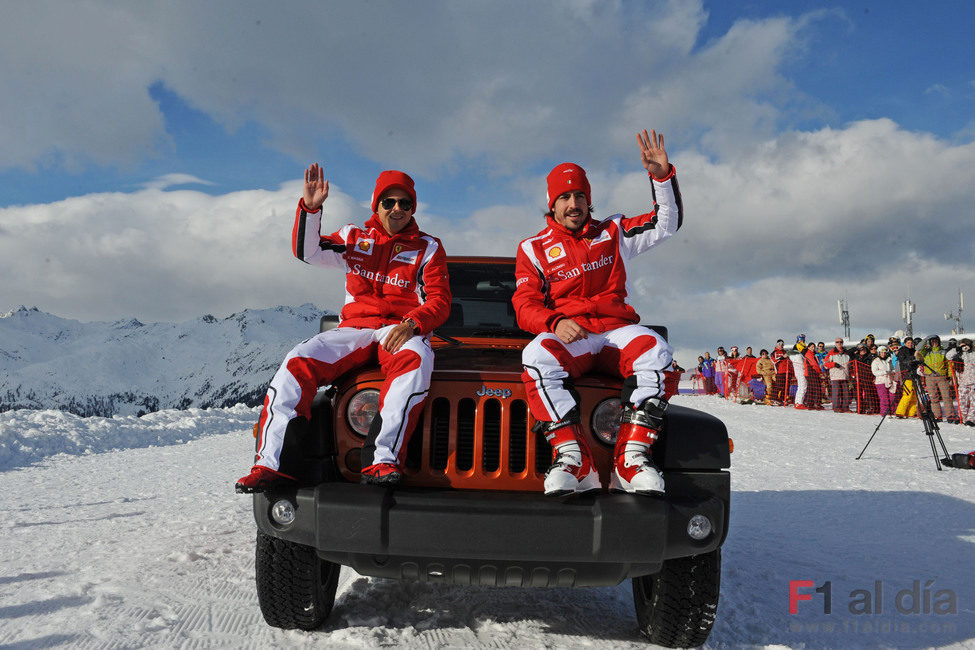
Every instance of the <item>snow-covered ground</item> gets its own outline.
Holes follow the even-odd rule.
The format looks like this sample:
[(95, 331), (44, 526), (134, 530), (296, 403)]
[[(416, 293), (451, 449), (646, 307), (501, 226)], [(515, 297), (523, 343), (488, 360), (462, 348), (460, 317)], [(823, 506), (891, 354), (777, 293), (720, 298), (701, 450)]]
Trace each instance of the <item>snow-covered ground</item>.
[[(139, 418), (79, 418), (52, 411), (0, 413), (0, 620), (0, 647), (168, 648), (363, 647), (645, 647), (636, 633), (629, 583), (606, 589), (560, 590), (434, 586), (363, 578), (343, 568), (335, 610), (326, 628), (315, 632), (287, 632), (267, 627), (260, 616), (253, 584), (254, 526), (247, 498), (233, 494), (232, 483), (249, 465), (256, 408), (166, 411)], [(806, 647), (975, 647), (975, 471), (937, 469), (917, 421), (886, 421), (861, 460), (854, 460), (878, 421), (873, 417), (731, 404), (713, 397), (679, 396), (674, 401), (713, 413), (725, 421), (735, 441), (731, 530), (724, 548), (721, 603), (708, 647), (771, 646)], [(975, 449), (975, 429), (945, 424), (942, 433), (951, 452)], [(831, 595), (831, 614), (823, 614), (824, 594), (798, 587), (796, 593), (813, 596), (789, 614), (790, 580), (808, 580)], [(879, 587), (883, 605), (855, 615), (849, 608), (864, 610)], [(912, 609), (915, 588), (921, 613), (897, 612)]]

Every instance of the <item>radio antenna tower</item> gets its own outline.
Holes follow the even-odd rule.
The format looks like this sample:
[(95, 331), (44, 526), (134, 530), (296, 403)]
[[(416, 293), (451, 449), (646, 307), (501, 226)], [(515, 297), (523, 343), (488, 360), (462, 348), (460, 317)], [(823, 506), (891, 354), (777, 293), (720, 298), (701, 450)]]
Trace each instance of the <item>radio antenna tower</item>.
[(961, 321), (961, 316), (963, 309), (963, 293), (959, 288), (959, 299), (957, 312), (954, 313), (950, 312), (945, 313), (945, 320), (955, 320), (956, 326), (952, 333), (955, 334), (964, 334), (965, 331)]
[(843, 299), (844, 300), (838, 300), (838, 313), (840, 322), (844, 327), (844, 339), (849, 341), (851, 334), (850, 317), (847, 300)]
[(902, 303), (902, 318), (905, 322), (905, 337), (913, 337), (912, 316), (916, 311), (916, 304), (912, 302), (910, 298)]

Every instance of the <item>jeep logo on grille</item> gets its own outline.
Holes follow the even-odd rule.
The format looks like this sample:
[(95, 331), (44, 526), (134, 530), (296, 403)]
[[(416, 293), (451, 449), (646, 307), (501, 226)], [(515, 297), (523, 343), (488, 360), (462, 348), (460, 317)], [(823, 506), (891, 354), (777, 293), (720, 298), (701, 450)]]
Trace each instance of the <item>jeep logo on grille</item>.
[(479, 396), (493, 396), (503, 398), (505, 399), (511, 396), (512, 392), (510, 389), (506, 389), (496, 388), (498, 389), (489, 388), (485, 385), (482, 385), (481, 389), (475, 393)]

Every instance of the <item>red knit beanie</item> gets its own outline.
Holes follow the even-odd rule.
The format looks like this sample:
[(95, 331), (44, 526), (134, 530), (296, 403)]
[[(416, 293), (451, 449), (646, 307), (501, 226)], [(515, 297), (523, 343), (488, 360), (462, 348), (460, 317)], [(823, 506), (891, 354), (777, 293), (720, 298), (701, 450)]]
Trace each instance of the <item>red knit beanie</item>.
[(566, 192), (579, 190), (584, 191), (588, 205), (592, 203), (590, 186), (585, 171), (579, 166), (573, 163), (562, 163), (554, 168), (547, 177), (547, 188), (548, 210), (552, 211), (556, 198)]
[(416, 193), (414, 187), (414, 181), (410, 176), (400, 171), (392, 170), (388, 170), (382, 172), (377, 179), (376, 184), (371, 200), (372, 212), (377, 212), (378, 204), (380, 199), (386, 191), (395, 188), (401, 189), (408, 193), (416, 207)]

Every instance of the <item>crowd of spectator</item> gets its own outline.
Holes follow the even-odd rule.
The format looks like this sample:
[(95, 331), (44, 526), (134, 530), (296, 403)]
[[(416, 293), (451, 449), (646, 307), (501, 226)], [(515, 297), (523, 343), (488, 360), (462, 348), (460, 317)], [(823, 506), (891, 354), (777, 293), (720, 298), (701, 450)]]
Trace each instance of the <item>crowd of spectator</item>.
[(756, 357), (748, 346), (742, 355), (737, 346), (717, 348), (715, 358), (708, 351), (699, 357), (693, 380), (698, 393), (718, 395), (741, 402), (761, 403), (807, 410), (822, 410), (828, 406), (832, 411), (887, 415), (900, 418), (917, 416), (917, 381), (929, 395), (933, 415), (939, 421), (975, 426), (975, 352), (971, 338), (950, 339), (945, 346), (937, 334), (926, 339), (891, 336), (886, 343), (878, 343), (871, 333), (851, 346), (842, 338), (835, 339), (831, 348), (823, 341), (807, 343), (805, 334), (800, 334), (788, 349), (781, 338), (771, 350), (761, 349)]

